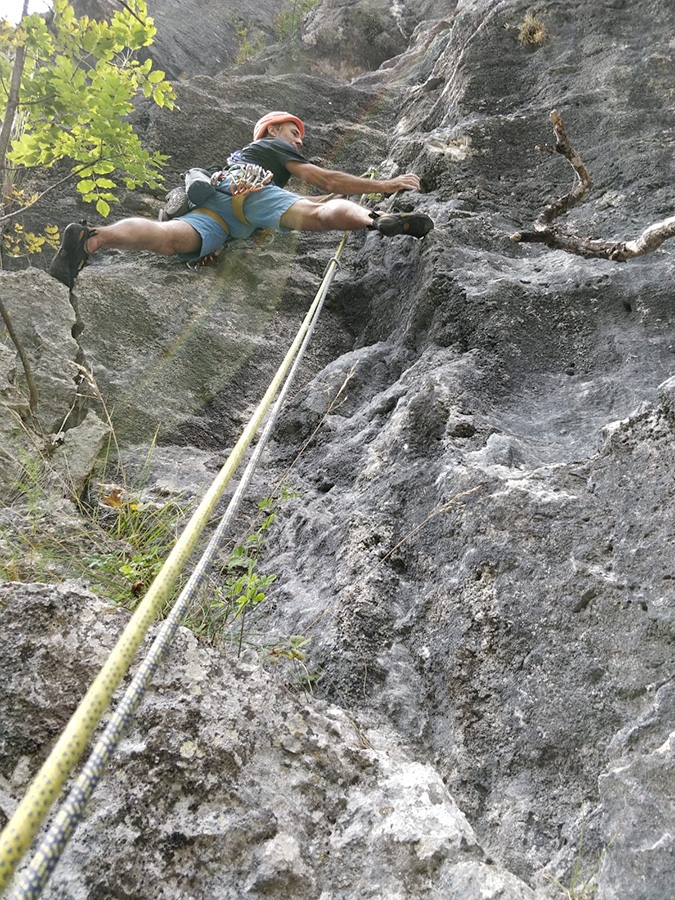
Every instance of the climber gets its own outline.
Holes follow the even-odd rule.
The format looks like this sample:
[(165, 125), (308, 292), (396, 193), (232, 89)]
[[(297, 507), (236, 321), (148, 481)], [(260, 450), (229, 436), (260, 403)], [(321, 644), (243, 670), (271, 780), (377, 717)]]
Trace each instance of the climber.
[[(271, 112), (262, 117), (255, 125), (252, 143), (231, 155), (222, 170), (211, 175), (204, 170), (190, 170), (186, 183), (189, 210), (165, 220), (172, 212), (169, 201), (163, 222), (142, 218), (127, 218), (113, 224), (93, 229), (82, 223), (72, 223), (66, 227), (61, 245), (50, 266), (50, 274), (71, 289), (79, 272), (98, 249), (147, 250), (166, 255), (176, 254), (186, 263), (210, 257), (227, 241), (249, 237), (256, 229), (316, 231), (373, 229), (386, 236), (406, 234), (420, 239), (434, 227), (433, 220), (421, 213), (382, 213), (369, 210), (342, 196), (361, 192), (390, 194), (402, 190), (419, 190), (420, 177), (410, 173), (383, 180), (358, 177), (340, 171), (326, 170), (309, 162), (300, 152), (305, 131), (303, 121), (288, 112)], [(301, 196), (284, 189), (291, 175), (328, 193), (342, 195), (328, 199)]]

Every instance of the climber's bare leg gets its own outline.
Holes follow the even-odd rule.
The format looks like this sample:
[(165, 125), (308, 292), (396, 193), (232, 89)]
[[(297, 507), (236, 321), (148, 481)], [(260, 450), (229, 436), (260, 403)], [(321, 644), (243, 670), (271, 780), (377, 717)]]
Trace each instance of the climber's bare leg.
[(295, 230), (307, 231), (354, 230), (363, 230), (373, 223), (368, 210), (354, 202), (343, 199), (335, 199), (320, 203), (310, 199), (303, 198), (297, 201), (281, 216), (280, 225)]
[(186, 221), (177, 219), (166, 222), (160, 222), (142, 218), (127, 218), (111, 225), (98, 227), (95, 234), (87, 240), (86, 251), (91, 254), (100, 249), (139, 250), (146, 250), (165, 255), (198, 252), (201, 248), (201, 235)]

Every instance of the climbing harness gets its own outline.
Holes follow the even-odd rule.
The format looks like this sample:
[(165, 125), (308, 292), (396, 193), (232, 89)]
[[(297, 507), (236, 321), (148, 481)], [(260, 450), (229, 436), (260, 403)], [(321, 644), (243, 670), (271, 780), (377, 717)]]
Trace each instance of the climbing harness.
[(166, 204), (159, 214), (160, 221), (165, 221), (183, 215), (189, 211), (205, 214), (216, 220), (228, 236), (229, 230), (221, 215), (208, 208), (200, 205), (191, 209), (186, 190), (190, 173), (202, 173), (194, 176), (195, 180), (206, 182), (208, 176), (208, 181), (216, 190), (225, 180), (231, 196), (232, 210), (236, 218), (244, 225), (252, 227), (243, 212), (244, 201), (247, 195), (260, 190), (273, 180), (273, 173), (259, 165), (242, 161), (239, 150), (229, 156), (225, 167), (209, 176), (205, 169), (190, 169), (186, 174), (186, 188), (176, 187), (166, 195)]
[(84, 812), (85, 804), (104, 773), (172, 639), (178, 626), (216, 556), (266, 443), (310, 339), (348, 237), (346, 232), (334, 256), (328, 264), (320, 287), (290, 348), (255, 412), (216, 478), (202, 500), (90, 688), (0, 836), (0, 892), (4, 889), (78, 760), (110, 702), (113, 693), (132, 664), (135, 654), (161, 608), (166, 602), (177, 578), (254, 437), (285, 379), (285, 383), (238, 488), (199, 563), (162, 626), (117, 709), (111, 716), (108, 724), (30, 863), (19, 875), (11, 900), (33, 900), (38, 897)]
[(235, 151), (228, 159), (226, 166), (211, 177), (211, 184), (217, 187), (227, 180), (230, 193), (232, 197), (232, 210), (237, 219), (245, 225), (251, 227), (243, 212), (244, 202), (247, 195), (260, 190), (273, 180), (273, 173), (261, 166), (243, 161), (240, 157), (240, 151)]
[[(201, 257), (194, 262), (187, 263), (188, 267), (195, 270), (205, 266), (217, 266), (219, 262), (219, 256), (220, 250), (216, 250), (211, 253)], [(229, 229), (224, 219), (215, 211), (206, 207), (195, 207), (191, 211), (203, 214), (208, 216), (218, 223), (228, 237), (229, 235)], [(232, 209), (236, 217), (245, 225), (250, 226), (243, 213), (243, 204), (246, 194), (238, 194), (232, 197)]]
[[(243, 210), (244, 199), (248, 195), (244, 193), (240, 193), (232, 196), (232, 210), (237, 219), (243, 224), (247, 226), (252, 227), (244, 215)], [(222, 228), (225, 234), (229, 236), (229, 229), (223, 218), (215, 211), (207, 207), (200, 206), (194, 208), (190, 211), (204, 214), (210, 217), (217, 222)]]
[(197, 212), (208, 216), (218, 223), (225, 233), (225, 234), (229, 236), (229, 229), (225, 221), (218, 213), (211, 209), (206, 207), (196, 207), (191, 210), (191, 212)]
[(217, 187), (223, 180), (228, 179), (231, 195), (245, 194), (259, 190), (272, 181), (274, 176), (272, 172), (259, 165), (244, 161), (240, 155), (241, 151), (235, 151), (228, 159), (226, 167), (211, 177), (211, 183)]

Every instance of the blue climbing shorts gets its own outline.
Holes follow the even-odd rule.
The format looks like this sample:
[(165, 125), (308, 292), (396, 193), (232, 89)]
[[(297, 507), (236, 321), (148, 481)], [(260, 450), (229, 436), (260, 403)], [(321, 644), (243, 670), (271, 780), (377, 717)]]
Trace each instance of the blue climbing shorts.
[(266, 186), (247, 195), (243, 207), (243, 213), (250, 225), (246, 225), (237, 218), (232, 209), (232, 196), (229, 190), (229, 183), (226, 179), (219, 187), (215, 194), (200, 206), (214, 210), (225, 222), (229, 230), (229, 235), (224, 232), (220, 224), (205, 213), (190, 211), (179, 218), (189, 223), (200, 235), (202, 239), (201, 249), (197, 252), (177, 254), (180, 259), (186, 261), (196, 260), (217, 250), (229, 240), (248, 238), (256, 229), (271, 229), (281, 232), (290, 231), (279, 224), (281, 216), (302, 197), (272, 184)]

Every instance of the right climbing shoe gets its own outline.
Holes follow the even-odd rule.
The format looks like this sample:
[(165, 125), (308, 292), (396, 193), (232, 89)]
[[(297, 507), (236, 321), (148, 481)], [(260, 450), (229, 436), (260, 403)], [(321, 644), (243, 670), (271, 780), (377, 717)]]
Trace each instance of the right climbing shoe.
[(85, 249), (86, 241), (96, 233), (95, 229), (90, 229), (84, 221), (82, 222), (69, 224), (64, 231), (61, 245), (53, 259), (48, 273), (72, 290), (77, 276), (88, 260), (89, 256)]
[(429, 216), (416, 212), (408, 213), (375, 213), (372, 228), (385, 236), (408, 235), (418, 238), (422, 238), (434, 228), (434, 222)]
[(158, 215), (159, 221), (166, 221), (185, 214), (189, 208), (189, 202), (185, 190), (182, 186), (178, 186), (167, 193), (165, 197), (166, 202), (164, 207), (160, 210)]

